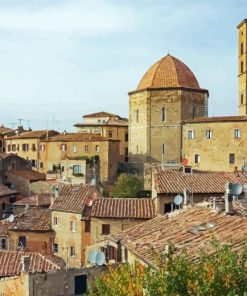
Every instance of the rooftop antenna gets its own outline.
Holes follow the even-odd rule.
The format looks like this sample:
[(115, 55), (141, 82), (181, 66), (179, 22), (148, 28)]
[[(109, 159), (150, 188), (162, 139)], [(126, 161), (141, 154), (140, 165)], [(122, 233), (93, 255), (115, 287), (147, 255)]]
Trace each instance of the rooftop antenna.
[(27, 120), (26, 122), (29, 129), (30, 129), (30, 120)]
[(22, 121), (25, 119), (19, 118), (18, 117), (19, 125), (20, 126), (22, 126)]

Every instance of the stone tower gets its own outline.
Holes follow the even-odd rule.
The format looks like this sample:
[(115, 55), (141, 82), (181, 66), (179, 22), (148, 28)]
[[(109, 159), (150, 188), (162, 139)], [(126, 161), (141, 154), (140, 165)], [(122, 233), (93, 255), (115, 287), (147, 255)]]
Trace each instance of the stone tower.
[(245, 19), (237, 26), (238, 30), (238, 36), (239, 34), (238, 41), (238, 70), (239, 90), (239, 115), (247, 115), (247, 76), (246, 72), (247, 68), (247, 43), (246, 45), (247, 37), (247, 19)]
[(182, 121), (190, 118), (207, 116), (208, 96), (208, 91), (200, 88), (196, 78), (190, 69), (183, 62), (170, 55), (168, 55), (158, 61), (145, 73), (136, 90), (129, 93), (129, 154), (130, 162), (155, 163), (164, 162), (180, 162), (182, 157), (181, 152), (182, 141), (181, 134)]

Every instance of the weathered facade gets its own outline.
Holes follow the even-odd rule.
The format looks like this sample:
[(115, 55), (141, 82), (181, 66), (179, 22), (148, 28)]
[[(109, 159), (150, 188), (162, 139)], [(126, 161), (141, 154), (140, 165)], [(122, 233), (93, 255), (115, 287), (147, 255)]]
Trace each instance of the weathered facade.
[(208, 91), (200, 88), (198, 83), (194, 75), (186, 65), (172, 56), (168, 55), (152, 66), (145, 74), (135, 91), (129, 93), (129, 157), (131, 162), (147, 162), (151, 163), (162, 162), (180, 162), (182, 145), (181, 140), (181, 121), (187, 119), (207, 115), (207, 107)]

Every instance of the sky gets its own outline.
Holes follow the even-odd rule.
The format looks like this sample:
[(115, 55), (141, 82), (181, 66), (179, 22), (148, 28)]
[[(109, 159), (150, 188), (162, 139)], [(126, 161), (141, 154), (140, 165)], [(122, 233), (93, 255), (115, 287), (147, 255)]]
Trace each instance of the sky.
[(26, 128), (30, 126), (34, 129), (50, 129), (74, 131), (74, 124), (82, 121), (82, 115), (100, 111), (106, 111), (128, 117), (128, 92), (136, 89), (141, 78), (151, 65), (168, 53), (183, 61), (194, 73), (201, 87), (209, 90), (209, 115), (238, 115), (237, 47), (238, 37), (236, 26), (247, 16), (247, 1), (230, 0), (128, 0), (0, 0), (0, 124), (11, 127), (21, 122)]

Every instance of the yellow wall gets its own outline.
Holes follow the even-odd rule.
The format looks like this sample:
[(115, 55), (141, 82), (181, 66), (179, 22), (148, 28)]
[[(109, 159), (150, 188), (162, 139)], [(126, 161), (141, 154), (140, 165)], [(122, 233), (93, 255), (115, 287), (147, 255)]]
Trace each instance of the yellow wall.
[[(237, 167), (240, 171), (246, 159), (247, 162), (247, 152), (246, 148), (247, 136), (246, 132), (247, 128), (247, 122), (241, 121), (237, 122), (222, 122), (200, 123), (186, 123), (183, 127), (183, 156), (189, 160), (189, 164), (195, 168), (204, 170), (227, 171), (233, 171)], [(229, 164), (229, 153), (235, 153), (235, 164)], [(188, 140), (188, 130), (194, 130), (194, 140)], [(241, 134), (241, 138), (234, 138), (234, 129), (239, 129)], [(206, 139), (206, 130), (212, 130), (212, 139)], [(200, 164), (195, 164), (195, 154), (200, 154)]]
[[(69, 267), (79, 268), (85, 265), (85, 249), (88, 244), (89, 246), (90, 237), (90, 233), (85, 233), (85, 222), (81, 220), (82, 215), (80, 214), (64, 212), (56, 211), (52, 211), (52, 227), (56, 234), (55, 235), (54, 243), (58, 243), (58, 253), (54, 254), (63, 258)], [(75, 232), (71, 231), (70, 221), (74, 221), (76, 224), (76, 228)], [(70, 247), (75, 247), (75, 255), (70, 256)], [(58, 225), (54, 225), (54, 217), (58, 217)]]
[(239, 87), (239, 114), (242, 115), (246, 115), (247, 113), (247, 76), (246, 72), (247, 68), (247, 61), (246, 57), (247, 53), (247, 43), (246, 45), (247, 37), (247, 25), (246, 21), (242, 23), (240, 27), (238, 27), (238, 57), (238, 67)]
[[(180, 161), (181, 151), (181, 120), (189, 119), (193, 117), (204, 116), (207, 112), (207, 94), (205, 91), (199, 92), (190, 90), (155, 90), (130, 93), (129, 102), (129, 116), (130, 120), (129, 129), (129, 156), (131, 162), (139, 161), (142, 162), (154, 162)], [(165, 121), (162, 121), (161, 112), (163, 106), (166, 111)], [(136, 117), (137, 110), (139, 110), (139, 121)], [(164, 145), (164, 154), (163, 151), (163, 143)]]

